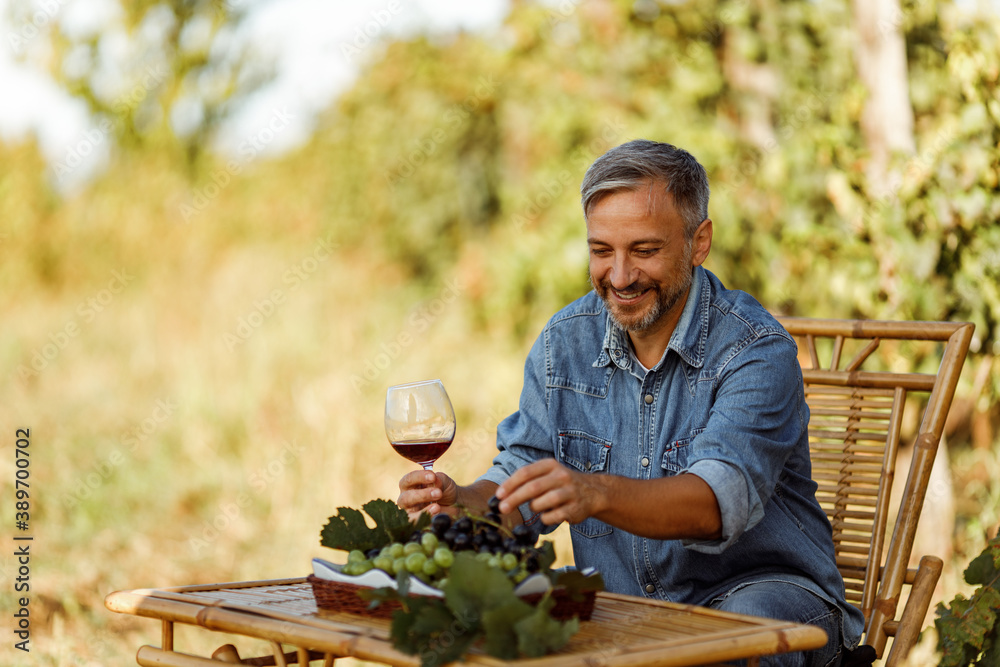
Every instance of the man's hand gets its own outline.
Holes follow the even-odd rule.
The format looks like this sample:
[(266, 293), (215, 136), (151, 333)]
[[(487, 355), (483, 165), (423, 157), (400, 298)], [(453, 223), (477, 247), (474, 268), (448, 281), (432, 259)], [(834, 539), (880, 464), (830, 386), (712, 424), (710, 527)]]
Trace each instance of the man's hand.
[(554, 459), (544, 459), (520, 468), (497, 489), (496, 496), (501, 500), (500, 511), (505, 514), (513, 511), (524, 502), (530, 502), (531, 511), (540, 513), (540, 520), (547, 525), (555, 525), (563, 521), (576, 524), (594, 515), (601, 510), (602, 496), (595, 481), (595, 476), (582, 474), (571, 470)]
[[(716, 496), (709, 485), (695, 474), (683, 474), (671, 477), (648, 480), (636, 480), (609, 474), (586, 474), (575, 471), (552, 459), (544, 459), (520, 468), (496, 489), (496, 496), (501, 500), (500, 511), (506, 514), (526, 502), (545, 525), (555, 525), (564, 520), (574, 525), (592, 517), (633, 534), (654, 539), (719, 539), (722, 534), (722, 519)], [(664, 498), (670, 498), (673, 502), (665, 503)]]
[(407, 511), (412, 521), (423, 512), (427, 512), (432, 515), (443, 512), (453, 515), (459, 513), (456, 506), (458, 485), (452, 479), (443, 473), (422, 470), (409, 473), (400, 480), (399, 487), (401, 492), (396, 503), (403, 509)]

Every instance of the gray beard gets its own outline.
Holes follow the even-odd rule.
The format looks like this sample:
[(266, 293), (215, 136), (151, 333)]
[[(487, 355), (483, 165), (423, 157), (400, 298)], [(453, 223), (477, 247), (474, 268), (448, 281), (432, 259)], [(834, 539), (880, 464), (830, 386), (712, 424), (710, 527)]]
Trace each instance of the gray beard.
[(689, 289), (692, 282), (692, 275), (688, 273), (685, 280), (680, 284), (675, 286), (667, 292), (663, 292), (657, 289), (656, 300), (646, 313), (638, 321), (630, 325), (620, 319), (614, 305), (606, 295), (611, 288), (610, 285), (596, 285), (591, 277), (591, 283), (598, 295), (604, 303), (607, 310), (616, 324), (625, 331), (642, 332), (652, 327), (662, 316), (673, 308), (684, 293)]

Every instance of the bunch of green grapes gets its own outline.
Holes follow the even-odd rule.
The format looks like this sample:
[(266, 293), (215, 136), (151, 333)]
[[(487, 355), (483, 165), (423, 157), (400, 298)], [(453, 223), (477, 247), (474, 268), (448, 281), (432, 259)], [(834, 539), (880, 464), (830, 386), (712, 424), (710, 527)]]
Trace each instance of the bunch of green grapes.
[(407, 543), (395, 542), (381, 548), (375, 548), (366, 553), (356, 549), (350, 552), (346, 563), (341, 570), (344, 575), (356, 576), (377, 568), (394, 577), (404, 570), (428, 584), (441, 588), (445, 583), (456, 552), (474, 551), (477, 558), (503, 570), (516, 584), (540, 569), (540, 553), (535, 547), (536, 536), (528, 526), (518, 525), (511, 531), (503, 527), (498, 510), (499, 502), (495, 497), (489, 500), (489, 511), (483, 518), (465, 515), (453, 520), (449, 515), (442, 513), (434, 516), (428, 528), (414, 533)]

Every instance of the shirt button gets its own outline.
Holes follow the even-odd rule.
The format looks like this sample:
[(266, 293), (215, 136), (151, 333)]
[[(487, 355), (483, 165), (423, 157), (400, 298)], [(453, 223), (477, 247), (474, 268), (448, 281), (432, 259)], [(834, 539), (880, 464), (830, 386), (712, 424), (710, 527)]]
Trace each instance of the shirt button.
[(648, 467), (651, 460), (647, 457), (643, 457), (641, 460), (641, 465), (644, 467)]
[(650, 594), (654, 592), (655, 588), (653, 584), (647, 584), (645, 587), (645, 591)]
[(650, 404), (652, 403), (654, 399), (652, 395), (650, 394), (646, 394), (644, 398), (644, 400), (646, 404)]
[(621, 357), (621, 353), (622, 354), (620, 350), (614, 350), (613, 352), (613, 356), (617, 359)]
[(585, 464), (585, 468), (588, 472), (589, 471), (592, 469), (592, 462), (588, 461)]

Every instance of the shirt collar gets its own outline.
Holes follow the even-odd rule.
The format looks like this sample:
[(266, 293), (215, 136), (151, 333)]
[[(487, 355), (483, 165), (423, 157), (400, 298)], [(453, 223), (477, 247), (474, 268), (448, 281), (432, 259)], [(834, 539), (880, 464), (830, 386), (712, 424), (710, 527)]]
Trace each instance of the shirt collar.
[[(687, 364), (700, 369), (704, 362), (709, 320), (709, 307), (711, 296), (710, 281), (705, 278), (706, 270), (699, 266), (694, 269), (692, 282), (682, 314), (668, 344), (667, 349), (673, 349)], [(600, 353), (593, 367), (604, 367), (612, 363), (627, 371), (632, 367), (631, 344), (626, 331), (619, 327), (608, 312), (606, 316), (605, 336)]]

